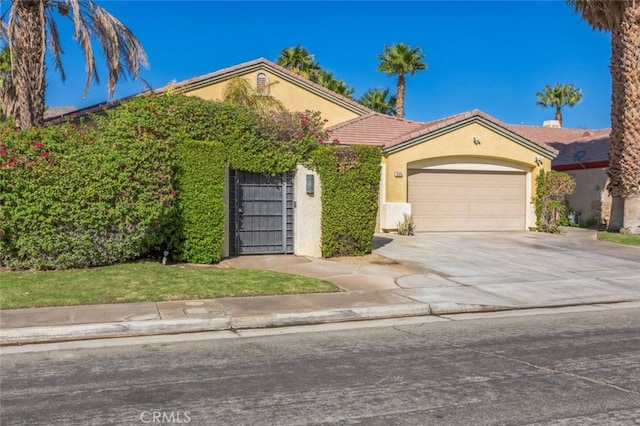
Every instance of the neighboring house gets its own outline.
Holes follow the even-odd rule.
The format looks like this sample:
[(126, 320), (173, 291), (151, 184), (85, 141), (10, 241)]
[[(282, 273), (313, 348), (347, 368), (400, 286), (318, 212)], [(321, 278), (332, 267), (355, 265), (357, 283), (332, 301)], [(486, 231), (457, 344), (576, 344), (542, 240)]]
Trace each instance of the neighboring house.
[(509, 125), (512, 129), (535, 141), (548, 144), (556, 148), (559, 152), (558, 156), (552, 161), (552, 169), (568, 173), (576, 180), (575, 192), (567, 197), (569, 211), (575, 213), (575, 221), (579, 223), (591, 223), (600, 226), (607, 226), (610, 221), (612, 198), (607, 189), (609, 181), (607, 174), (609, 159), (610, 129), (595, 130), (568, 128), (558, 128), (518, 125)]
[[(549, 170), (558, 151), (545, 143), (527, 137), (498, 120), (478, 110), (467, 112), (425, 123), (378, 114), (352, 100), (346, 98), (264, 59), (259, 59), (171, 85), (153, 92), (160, 93), (170, 90), (214, 100), (221, 100), (227, 83), (235, 77), (244, 78), (282, 103), (285, 108), (293, 111), (318, 110), (340, 144), (349, 145), (363, 144), (380, 146), (383, 152), (378, 230), (394, 231), (405, 213), (412, 214), (417, 225), (416, 231), (522, 231), (535, 226), (535, 213), (532, 201), (536, 178), (541, 170)], [(295, 174), (274, 177), (230, 170), (226, 203), (228, 207), (225, 255), (272, 253), (289, 253), (320, 257), (321, 186), (317, 174), (300, 166)], [(98, 105), (50, 119), (51, 124), (117, 106), (117, 103)], [(307, 182), (314, 183), (310, 189)]]
[(426, 123), (412, 121), (374, 113), (331, 127), (332, 136), (347, 145), (363, 144), (380, 146), (383, 151), (379, 220), (379, 230), (395, 230), (405, 214), (412, 214), (418, 231), (522, 231), (535, 226), (536, 219), (532, 198), (536, 178), (542, 169), (549, 170), (557, 150), (546, 144), (532, 141), (509, 129), (508, 125), (478, 110), (474, 110)]

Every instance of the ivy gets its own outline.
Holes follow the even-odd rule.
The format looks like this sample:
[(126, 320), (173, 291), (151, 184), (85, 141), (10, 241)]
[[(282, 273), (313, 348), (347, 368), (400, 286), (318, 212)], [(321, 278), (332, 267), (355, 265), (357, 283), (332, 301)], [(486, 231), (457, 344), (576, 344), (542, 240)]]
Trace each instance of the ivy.
[(51, 269), (102, 265), (134, 259), (162, 240), (162, 220), (174, 201), (170, 178), (171, 166), (168, 160), (170, 153), (165, 143), (152, 135), (142, 135), (125, 143), (102, 134), (98, 128), (79, 129), (68, 124), (44, 129), (21, 132), (8, 128), (2, 129), (2, 158), (0, 183), (0, 265), (15, 268)]
[(315, 149), (311, 156), (313, 167), (318, 171), (322, 184), (322, 218), (321, 225), (322, 253), (323, 257), (362, 255), (371, 253), (373, 236), (375, 229), (378, 206), (378, 193), (379, 189), (381, 152), (378, 147), (361, 146), (345, 147), (333, 145), (325, 145)]
[(224, 238), (225, 208), (224, 202), (225, 178), (225, 164), (223, 160), (224, 147), (223, 143), (183, 141), (176, 148), (175, 186), (177, 194), (177, 200), (170, 235), (171, 240), (168, 247), (175, 259), (192, 263), (207, 264), (219, 262), (222, 257), (222, 245)]
[(224, 234), (224, 177), (226, 168), (274, 175), (295, 170), (297, 164), (302, 163), (317, 168), (323, 184), (322, 251), (324, 256), (369, 254), (376, 219), (380, 165), (380, 149), (370, 147), (345, 148), (325, 144), (331, 140), (319, 113), (278, 111), (266, 112), (230, 102), (216, 102), (190, 96), (165, 94), (160, 96), (139, 96), (83, 124), (65, 124), (21, 132), (7, 124), (0, 128), (0, 266), (15, 268), (55, 269), (104, 265), (131, 260), (153, 250), (169, 249), (176, 259), (197, 263), (212, 263), (221, 260)]

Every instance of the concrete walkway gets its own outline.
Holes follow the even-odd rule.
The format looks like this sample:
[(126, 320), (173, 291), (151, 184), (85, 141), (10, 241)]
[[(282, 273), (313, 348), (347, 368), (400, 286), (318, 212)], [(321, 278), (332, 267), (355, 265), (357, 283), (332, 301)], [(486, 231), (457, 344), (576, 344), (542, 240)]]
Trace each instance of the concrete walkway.
[(5, 310), (0, 311), (0, 345), (107, 337), (258, 328), (346, 321), (552, 307), (640, 301), (640, 248), (596, 241), (594, 232), (570, 229), (563, 235), (532, 233), (427, 233), (409, 237), (386, 234), (378, 234), (374, 241), (374, 253), (360, 258), (319, 259), (290, 256), (247, 256), (224, 260), (222, 267), (264, 269), (325, 279), (345, 290), (337, 293), (254, 297), (222, 298), (199, 300)]

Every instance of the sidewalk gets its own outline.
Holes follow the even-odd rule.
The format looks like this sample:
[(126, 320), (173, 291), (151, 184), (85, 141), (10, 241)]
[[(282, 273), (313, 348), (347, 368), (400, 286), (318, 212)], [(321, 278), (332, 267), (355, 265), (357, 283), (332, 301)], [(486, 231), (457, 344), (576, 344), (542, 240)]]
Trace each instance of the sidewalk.
[[(158, 302), (5, 310), (0, 311), (0, 345), (125, 336), (259, 328), (400, 317), (449, 314), (640, 301), (640, 286), (613, 287), (594, 280), (535, 281), (525, 273), (515, 281), (507, 272), (484, 276), (483, 281), (492, 280), (490, 284), (480, 283), (470, 285), (427, 267), (422, 263), (408, 258), (398, 261), (381, 255), (403, 251), (403, 244), (421, 242), (419, 238), (388, 245), (363, 258), (316, 259), (285, 255), (240, 257), (224, 261), (223, 265), (232, 268), (247, 268), (264, 269), (325, 279), (342, 288), (344, 292), (316, 294), (206, 299), (202, 300)], [(629, 275), (631, 282), (637, 282), (634, 265)]]

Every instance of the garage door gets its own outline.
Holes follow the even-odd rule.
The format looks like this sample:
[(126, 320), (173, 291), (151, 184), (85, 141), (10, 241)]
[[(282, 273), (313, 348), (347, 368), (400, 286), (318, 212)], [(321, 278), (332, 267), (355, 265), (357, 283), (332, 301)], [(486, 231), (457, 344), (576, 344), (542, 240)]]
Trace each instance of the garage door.
[(410, 170), (408, 180), (408, 197), (417, 231), (508, 231), (525, 229), (525, 199), (526, 193), (525, 174), (514, 172), (486, 172)]

